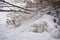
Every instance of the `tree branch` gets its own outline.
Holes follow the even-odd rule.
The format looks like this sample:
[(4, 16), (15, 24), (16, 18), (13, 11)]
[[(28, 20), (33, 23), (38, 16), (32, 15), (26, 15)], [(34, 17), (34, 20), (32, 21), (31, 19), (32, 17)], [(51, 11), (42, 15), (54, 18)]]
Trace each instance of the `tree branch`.
[(18, 10), (19, 11), (13, 10), (4, 10), (0, 9), (0, 12), (23, 12), (27, 14), (31, 14), (29, 12)]
[(17, 6), (8, 2), (4, 1), (1, 1), (5, 3), (13, 6), (24, 10), (27, 11), (34, 12), (36, 11), (26, 9), (19, 6)]

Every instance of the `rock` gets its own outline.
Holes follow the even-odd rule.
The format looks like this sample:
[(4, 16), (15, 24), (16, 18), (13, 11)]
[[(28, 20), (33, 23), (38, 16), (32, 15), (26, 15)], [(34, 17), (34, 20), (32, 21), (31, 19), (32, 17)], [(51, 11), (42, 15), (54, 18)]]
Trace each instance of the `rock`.
[(54, 23), (56, 23), (56, 19), (53, 19)]
[(50, 15), (52, 13), (50, 12), (46, 13)]

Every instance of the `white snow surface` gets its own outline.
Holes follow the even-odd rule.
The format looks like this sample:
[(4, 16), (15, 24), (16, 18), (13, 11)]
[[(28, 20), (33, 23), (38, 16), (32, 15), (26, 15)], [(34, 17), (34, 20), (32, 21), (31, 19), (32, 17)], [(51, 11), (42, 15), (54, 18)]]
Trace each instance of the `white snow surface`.
[[(8, 13), (0, 12), (0, 40), (60, 40), (60, 39), (55, 39), (50, 36), (50, 33), (47, 32), (45, 31), (41, 33), (35, 33), (35, 32), (32, 32), (32, 30), (33, 28), (31, 26), (33, 23), (37, 23), (37, 24), (43, 21), (46, 21), (47, 23), (49, 23), (49, 28), (48, 28), (49, 29), (49, 28), (54, 28), (54, 26), (55, 24), (53, 23), (53, 17), (49, 15), (46, 14), (43, 15), (43, 17), (40, 19), (38, 17), (37, 18), (35, 18), (37, 16), (35, 15), (35, 17), (33, 17), (31, 20), (26, 20), (23, 25), (19, 26), (19, 27), (15, 28), (14, 27), (8, 27), (6, 23), (7, 16), (6, 15)], [(12, 0), (12, 4), (14, 2), (14, 0)], [(58, 35), (55, 35), (55, 36), (58, 36)], [(11, 0), (9, 0), (10, 2)], [(52, 34), (54, 36), (53, 33)], [(39, 16), (40, 17), (40, 16)], [(54, 32), (55, 33), (55, 32)], [(56, 34), (57, 34), (57, 33)]]
[[(31, 32), (31, 24), (35, 23), (33, 19), (32, 18), (31, 22), (28, 22), (23, 25), (19, 26), (21, 27), (15, 28), (10, 29), (10, 27), (7, 27), (6, 20), (7, 16), (6, 18), (6, 13), (1, 12), (0, 15), (0, 40), (58, 40), (60, 39), (55, 39), (50, 36), (50, 33), (46, 32), (41, 33), (37, 33)], [(49, 21), (53, 23), (51, 19), (50, 21), (50, 17), (52, 19), (51, 15), (49, 18), (49, 15), (46, 15), (43, 17), (44, 21), (50, 22)], [(39, 19), (36, 21), (35, 19), (36, 23), (38, 21), (38, 23), (40, 19)], [(44, 19), (45, 17), (46, 19)], [(46, 18), (46, 17), (47, 17), (48, 18)], [(41, 19), (42, 21), (42, 18)]]

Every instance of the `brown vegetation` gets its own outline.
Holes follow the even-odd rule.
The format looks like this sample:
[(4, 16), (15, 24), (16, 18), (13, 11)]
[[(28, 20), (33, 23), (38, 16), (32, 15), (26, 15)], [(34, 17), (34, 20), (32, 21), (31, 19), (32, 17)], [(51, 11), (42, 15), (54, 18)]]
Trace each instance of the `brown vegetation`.
[(60, 0), (37, 0), (35, 3), (30, 1), (28, 2), (27, 3), (27, 7), (30, 7), (28, 8), (33, 7), (38, 7), (45, 6), (49, 5), (50, 7), (50, 5), (54, 7), (59, 6), (60, 6)]

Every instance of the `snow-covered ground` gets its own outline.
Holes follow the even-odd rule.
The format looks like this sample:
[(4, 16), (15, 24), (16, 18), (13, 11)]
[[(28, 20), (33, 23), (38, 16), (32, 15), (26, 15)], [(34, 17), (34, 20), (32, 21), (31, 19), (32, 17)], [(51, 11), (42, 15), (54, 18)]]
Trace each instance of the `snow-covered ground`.
[[(6, 18), (6, 13), (1, 12), (0, 15), (0, 40), (58, 40), (60, 39), (55, 39), (50, 36), (50, 33), (46, 32), (46, 31), (42, 33), (35, 33), (31, 31), (31, 28), (30, 26), (33, 22), (34, 24), (34, 22), (33, 18), (29, 23), (29, 21), (23, 25), (19, 26), (21, 27), (10, 29), (10, 27), (7, 27), (6, 21), (7, 17)], [(53, 21), (49, 19), (51, 18), (52, 19), (51, 15), (49, 18), (49, 15), (42, 18), (48, 17), (44, 20), (46, 21), (46, 19), (49, 23), (48, 19), (49, 20), (51, 21), (49, 22)], [(38, 20), (39, 20), (39, 19), (38, 18)], [(35, 19), (35, 21), (36, 21), (36, 20)]]
[[(51, 32), (52, 28), (53, 30), (57, 29), (55, 27), (55, 22), (54, 24), (53, 19), (54, 17), (50, 15), (44, 13), (47, 13), (47, 11), (44, 11), (49, 9), (43, 9), (44, 12), (38, 12), (38, 14), (37, 14), (33, 17), (29, 19), (24, 20), (22, 23), (23, 24), (19, 26), (15, 28), (16, 27), (11, 26), (11, 27), (7, 25), (6, 21), (7, 17), (6, 13), (7, 14), (6, 12), (0, 12), (0, 40), (60, 40), (60, 39), (56, 39), (52, 37), (51, 38), (51, 34), (52, 30)], [(37, 24), (38, 28), (39, 27), (41, 26), (38, 26), (38, 24), (41, 24), (42, 22), (43, 25), (46, 25), (44, 24), (43, 23), (44, 22), (46, 22), (48, 26), (45, 26), (43, 27), (47, 27), (47, 30), (46, 30), (41, 33), (40, 32), (41, 29), (38, 30), (38, 34), (37, 32), (33, 32), (34, 28), (31, 26), (34, 26), (34, 24)], [(56, 33), (55, 30), (52, 34), (52, 36), (55, 36), (53, 34), (54, 32), (56, 34), (55, 37), (58, 37), (57, 33), (58, 34), (60, 35), (58, 31)], [(25, 14), (23, 15), (24, 14), (20, 14), (22, 15), (28, 18), (28, 17), (27, 16), (30, 16), (32, 15), (28, 15), (26, 16), (27, 15)], [(42, 28), (43, 31), (45, 28)], [(13, 0), (12, 2), (14, 2)], [(12, 0), (10, 0), (10, 1), (11, 1)], [(44, 15), (41, 15), (42, 14)]]

